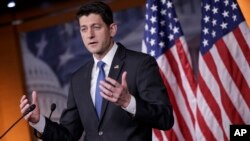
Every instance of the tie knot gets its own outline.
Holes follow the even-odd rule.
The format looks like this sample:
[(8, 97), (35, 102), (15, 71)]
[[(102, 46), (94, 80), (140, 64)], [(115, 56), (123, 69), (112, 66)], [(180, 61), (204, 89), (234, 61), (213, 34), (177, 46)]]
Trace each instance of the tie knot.
[(97, 66), (100, 68), (98, 69), (103, 69), (103, 68), (105, 64), (103, 61), (98, 61)]

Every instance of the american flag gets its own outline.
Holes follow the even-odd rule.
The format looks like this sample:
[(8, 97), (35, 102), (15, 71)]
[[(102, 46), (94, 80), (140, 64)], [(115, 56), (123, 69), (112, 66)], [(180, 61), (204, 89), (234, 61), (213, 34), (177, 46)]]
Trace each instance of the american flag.
[(201, 40), (199, 60), (199, 69), (198, 80), (197, 99), (198, 103), (197, 108), (197, 120), (196, 137), (198, 141), (209, 140), (221, 140), (225, 141), (229, 140), (229, 128), (231, 124), (250, 124), (250, 47), (250, 31), (246, 24), (236, 1), (234, 0), (202, 0), (202, 23)]
[(171, 0), (148, 0), (146, 4), (145, 27), (144, 38), (142, 47), (142, 51), (151, 55), (155, 57), (160, 68), (160, 72), (161, 72), (164, 83), (167, 89), (170, 100), (173, 106), (174, 112), (175, 123), (173, 128), (169, 131), (161, 131), (154, 129), (153, 132), (153, 140), (158, 141), (172, 140), (170, 141), (179, 140), (194, 140), (195, 136), (195, 117), (196, 103), (195, 92), (196, 86), (192, 69), (190, 57), (187, 45), (184, 38), (180, 25), (175, 12), (174, 6)]

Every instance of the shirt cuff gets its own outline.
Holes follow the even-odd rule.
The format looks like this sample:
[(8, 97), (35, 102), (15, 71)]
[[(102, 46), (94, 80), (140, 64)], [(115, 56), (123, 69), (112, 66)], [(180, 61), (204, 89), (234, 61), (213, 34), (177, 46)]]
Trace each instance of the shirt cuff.
[(131, 99), (130, 102), (126, 108), (121, 107), (124, 109), (124, 110), (134, 115), (135, 115), (136, 111), (136, 101), (133, 95), (131, 95)]
[(40, 118), (39, 122), (34, 124), (34, 123), (29, 122), (29, 125), (36, 129), (38, 132), (43, 133), (44, 132), (45, 124), (46, 120), (45, 122), (45, 117), (41, 115), (40, 114)]

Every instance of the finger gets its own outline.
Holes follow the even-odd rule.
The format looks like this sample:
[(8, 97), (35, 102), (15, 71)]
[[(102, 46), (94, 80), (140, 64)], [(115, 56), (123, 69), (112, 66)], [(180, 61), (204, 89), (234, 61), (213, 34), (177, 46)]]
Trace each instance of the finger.
[(112, 97), (112, 92), (108, 89), (102, 84), (100, 83), (99, 87), (101, 91), (102, 92), (106, 95), (110, 97), (111, 95)]
[(19, 106), (21, 110), (22, 109), (23, 109), (26, 104), (28, 104), (28, 100), (26, 99), (24, 99), (20, 104)]
[(23, 100), (24, 101), (25, 98), (26, 100), (26, 95), (23, 95), (20, 100), (20, 102), (21, 104)]
[(32, 104), (36, 104), (34, 105), (38, 106), (38, 100), (36, 91), (33, 91), (32, 94)]
[(21, 110), (21, 112), (23, 115), (28, 108), (29, 108), (30, 104), (26, 104)]
[(109, 83), (105, 81), (100, 81), (100, 85), (102, 86), (111, 92), (115, 91), (114, 90), (114, 86)]
[(111, 102), (115, 102), (116, 98), (112, 97), (111, 97), (107, 95), (102, 92), (100, 92), (100, 95), (105, 99)]
[(123, 72), (122, 77), (122, 83), (121, 81), (122, 86), (126, 87), (127, 89), (127, 79), (126, 81), (127, 77), (127, 72), (125, 72), (127, 71)]
[(107, 78), (105, 80), (110, 83), (113, 87), (118, 87), (119, 85), (119, 83), (115, 80), (109, 77), (105, 77)]
[(26, 115), (24, 117), (25, 120), (28, 120), (32, 114), (32, 112), (31, 112)]

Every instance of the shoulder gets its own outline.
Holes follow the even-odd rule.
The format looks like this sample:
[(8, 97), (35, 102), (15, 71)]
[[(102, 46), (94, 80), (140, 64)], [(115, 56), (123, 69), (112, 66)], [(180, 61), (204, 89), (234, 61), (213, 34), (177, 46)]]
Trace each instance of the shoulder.
[(149, 55), (144, 53), (131, 50), (127, 49), (127, 55), (130, 57), (134, 57), (144, 59), (148, 58), (149, 60), (149, 58), (153, 59), (153, 57)]
[(90, 69), (91, 71), (94, 61), (91, 57), (88, 61), (85, 61), (87, 62), (78, 68), (80, 69), (78, 69), (74, 72), (72, 73), (72, 77), (79, 77), (77, 76), (82, 75), (86, 74)]
[(148, 60), (155, 60), (155, 58), (145, 53), (132, 50), (125, 48), (122, 44), (118, 43), (117, 43), (121, 52), (124, 52), (125, 54), (126, 59), (137, 61)]

